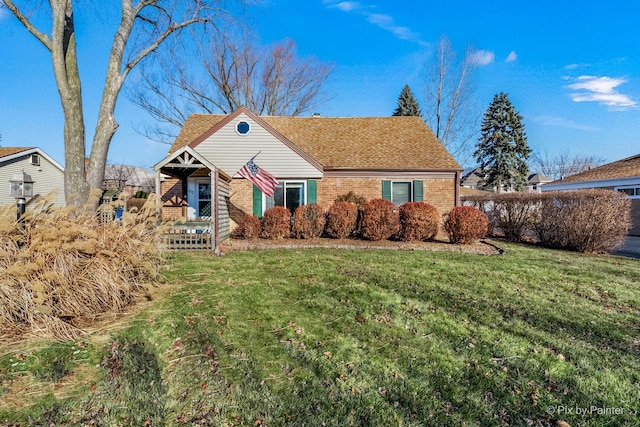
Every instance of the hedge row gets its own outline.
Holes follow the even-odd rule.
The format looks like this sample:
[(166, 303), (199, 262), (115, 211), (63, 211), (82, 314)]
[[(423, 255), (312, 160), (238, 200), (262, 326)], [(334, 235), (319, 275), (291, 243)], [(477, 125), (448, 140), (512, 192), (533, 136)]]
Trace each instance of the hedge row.
[(496, 194), (488, 196), (469, 196), (465, 198), (464, 203), (478, 208), (486, 213), (489, 219), (489, 234), (501, 233), (510, 241), (521, 241), (529, 239), (536, 239), (545, 246), (574, 250), (582, 252), (599, 252), (612, 249), (621, 244), (631, 227), (630, 212), (630, 201), (624, 194), (610, 190), (589, 189), (574, 191), (535, 193), (518, 193)]
[[(308, 239), (324, 235), (334, 238), (360, 237), (374, 241), (393, 239), (408, 241), (432, 241), (437, 235), (441, 218), (436, 208), (426, 203), (418, 202), (406, 203), (399, 207), (386, 199), (373, 199), (362, 202), (360, 207), (351, 201), (358, 197), (338, 198), (325, 213), (317, 204), (309, 204), (298, 207), (292, 216), (290, 211), (283, 207), (274, 207), (266, 210), (261, 220), (253, 215), (245, 214), (234, 231), (234, 238), (253, 239), (260, 237), (267, 239), (278, 239), (290, 237)], [(457, 207), (444, 216), (445, 230), (453, 243), (472, 243), (486, 234), (488, 221), (485, 214), (474, 208), (465, 208)]]

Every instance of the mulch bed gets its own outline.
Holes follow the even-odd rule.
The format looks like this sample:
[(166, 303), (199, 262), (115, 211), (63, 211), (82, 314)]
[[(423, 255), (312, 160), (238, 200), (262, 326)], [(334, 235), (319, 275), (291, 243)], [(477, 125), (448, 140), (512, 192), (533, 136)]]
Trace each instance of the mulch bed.
[(499, 255), (504, 253), (503, 249), (496, 245), (489, 239), (484, 239), (472, 244), (451, 244), (445, 238), (427, 242), (407, 242), (386, 240), (380, 241), (374, 241), (350, 239), (315, 238), (313, 239), (290, 239), (270, 240), (266, 239), (246, 240), (231, 239), (224, 242), (222, 248), (223, 252), (268, 249), (328, 248), (335, 249), (379, 249), (412, 251), (416, 250), (429, 251), (443, 251), (483, 255)]

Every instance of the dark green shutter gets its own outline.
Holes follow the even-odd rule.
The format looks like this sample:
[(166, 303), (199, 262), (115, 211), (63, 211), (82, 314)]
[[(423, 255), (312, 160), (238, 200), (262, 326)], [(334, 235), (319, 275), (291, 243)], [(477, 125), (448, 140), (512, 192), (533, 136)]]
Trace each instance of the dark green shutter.
[(255, 185), (253, 185), (253, 214), (259, 217), (263, 216), (262, 215), (262, 193), (260, 189)]
[(387, 200), (391, 200), (391, 181), (389, 180), (383, 180), (382, 183), (382, 198)]
[(423, 181), (421, 180), (414, 180), (413, 183), (413, 201), (416, 202), (423, 202)]
[(315, 180), (307, 180), (307, 203), (310, 204), (314, 203), (313, 204), (317, 203), (317, 181)]

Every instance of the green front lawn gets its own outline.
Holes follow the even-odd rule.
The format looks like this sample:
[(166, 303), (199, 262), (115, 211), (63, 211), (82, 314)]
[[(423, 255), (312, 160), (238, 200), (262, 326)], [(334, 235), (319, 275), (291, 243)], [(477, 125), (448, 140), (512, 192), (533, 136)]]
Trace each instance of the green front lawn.
[(640, 404), (640, 261), (503, 244), (507, 255), (490, 256), (414, 251), (301, 249), (232, 252), (218, 259), (205, 254), (174, 254), (165, 273), (167, 290), (133, 319), (83, 343), (24, 345), (0, 357), (0, 419), (3, 423), (83, 425), (91, 420), (98, 425), (407, 425), (554, 425), (561, 420), (573, 426), (635, 425)]

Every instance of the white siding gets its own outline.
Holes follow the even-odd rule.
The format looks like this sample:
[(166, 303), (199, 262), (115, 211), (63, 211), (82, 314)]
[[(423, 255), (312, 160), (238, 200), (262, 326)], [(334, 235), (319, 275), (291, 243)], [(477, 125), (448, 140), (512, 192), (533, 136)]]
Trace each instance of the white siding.
[[(241, 167), (254, 156), (260, 152), (254, 161), (258, 166), (279, 178), (321, 178), (323, 173), (259, 125), (245, 114), (239, 114), (236, 118), (194, 148), (203, 157), (230, 176), (234, 176)], [(239, 135), (236, 131), (236, 124), (242, 121), (248, 122), (252, 128), (247, 135)]]
[(222, 242), (230, 237), (230, 223), (229, 206), (230, 184), (223, 179), (219, 178), (218, 182), (219, 189), (218, 200), (219, 205), (218, 222), (219, 237)]
[(20, 157), (6, 161), (0, 161), (0, 205), (15, 204), (16, 200), (10, 196), (10, 189), (9, 180), (12, 179), (13, 175), (24, 170), (25, 173), (29, 174), (34, 182), (34, 195), (47, 196), (52, 190), (57, 190), (57, 195), (55, 201), (56, 206), (65, 206), (64, 183), (64, 173), (60, 169), (50, 162), (44, 156), (40, 156), (40, 166), (31, 165), (30, 155), (25, 155)]

